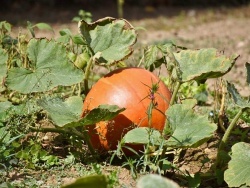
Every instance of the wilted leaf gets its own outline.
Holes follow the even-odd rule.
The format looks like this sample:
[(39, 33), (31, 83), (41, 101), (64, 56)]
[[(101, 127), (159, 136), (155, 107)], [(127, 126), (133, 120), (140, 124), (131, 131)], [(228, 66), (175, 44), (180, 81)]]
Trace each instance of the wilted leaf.
[(80, 117), (82, 109), (83, 103), (82, 99), (81, 97), (73, 96), (75, 97), (71, 97), (64, 101), (60, 98), (44, 98), (38, 101), (38, 105), (40, 106), (49, 113), (49, 115), (56, 125), (61, 126), (63, 126), (69, 123), (78, 121)]
[(228, 165), (228, 169), (226, 170), (224, 174), (224, 178), (229, 187), (240, 187), (243, 185), (250, 186), (250, 162), (249, 164), (250, 158), (250, 144), (242, 142), (239, 142), (232, 146), (232, 153), (231, 160)]
[(234, 85), (228, 82), (227, 85), (227, 89), (230, 94), (232, 97), (236, 105), (237, 105), (241, 108), (250, 108), (250, 102), (246, 100), (242, 97), (240, 95)]
[(108, 187), (108, 183), (107, 178), (103, 175), (90, 175), (85, 177), (79, 178), (74, 182), (70, 184), (61, 187), (64, 188), (106, 188)]
[(223, 55), (218, 54), (218, 52), (213, 48), (207, 48), (209, 49), (191, 50), (182, 50), (178, 53), (174, 53), (174, 56), (176, 61), (179, 66), (181, 74), (181, 80), (179, 81), (186, 82), (192, 80), (201, 81), (205, 80), (209, 78), (214, 78), (222, 76), (225, 74), (230, 71), (236, 60), (238, 56), (234, 55), (228, 58)]
[(170, 107), (167, 112), (168, 122), (170, 128), (173, 132), (172, 136), (167, 140), (166, 145), (176, 147), (196, 147), (200, 145), (209, 139), (213, 134), (217, 127), (214, 123), (210, 123), (208, 119), (208, 117), (195, 114), (193, 110), (192, 109), (188, 109), (186, 105), (177, 104)]
[(178, 184), (171, 180), (167, 178), (165, 178), (159, 175), (153, 174), (148, 174), (150, 175), (145, 175), (141, 177), (137, 183), (136, 188), (154, 188), (152, 187), (159, 188), (180, 188)]
[(159, 131), (152, 129), (150, 129), (146, 127), (141, 127), (133, 129), (126, 133), (124, 137), (123, 138), (125, 143), (134, 144), (146, 144), (150, 143), (154, 145), (160, 145), (161, 143), (161, 134)]
[(99, 55), (94, 59), (100, 64), (110, 64), (115, 63), (128, 57), (132, 52), (132, 46), (136, 41), (136, 33), (134, 29), (129, 22), (124, 19), (117, 19), (109, 17), (106, 17), (90, 24), (82, 20), (79, 24), (80, 31), (90, 49), (94, 52), (94, 55), (97, 54)]
[(4, 90), (5, 89), (4, 86), (4, 80), (7, 74), (7, 65), (8, 55), (1, 47), (0, 49), (0, 92)]
[(83, 72), (68, 62), (66, 50), (64, 46), (54, 41), (48, 41), (45, 39), (39, 40), (35, 39), (31, 39), (28, 45), (27, 52), (29, 58), (31, 62), (30, 64), (31, 68), (27, 69), (22, 67), (20, 68), (11, 68), (8, 73), (8, 76), (6, 80), (7, 86), (11, 89), (24, 93), (40, 92), (47, 91), (59, 85), (67, 86), (75, 84), (81, 82), (83, 78)]

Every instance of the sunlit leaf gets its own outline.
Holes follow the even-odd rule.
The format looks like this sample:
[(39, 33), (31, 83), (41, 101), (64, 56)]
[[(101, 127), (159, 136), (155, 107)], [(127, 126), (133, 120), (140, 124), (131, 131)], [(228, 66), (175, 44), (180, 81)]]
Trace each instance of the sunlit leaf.
[(136, 33), (134, 29), (129, 22), (124, 19), (118, 19), (107, 17), (96, 21), (92, 23), (88, 23), (83, 20), (79, 22), (79, 26), (81, 34), (85, 39), (87, 44), (94, 54), (95, 58), (95, 61), (100, 64), (110, 64), (115, 63), (124, 59), (128, 57), (132, 52), (132, 47), (136, 41), (136, 37), (137, 37)]
[(134, 144), (146, 144), (150, 143), (154, 145), (160, 145), (161, 143), (161, 134), (159, 131), (152, 129), (150, 129), (146, 127), (141, 127), (133, 129), (126, 133), (124, 137), (123, 138), (125, 143)]
[(156, 174), (147, 174), (149, 175), (145, 175), (140, 178), (137, 183), (136, 188), (154, 188), (152, 187), (159, 188), (180, 188), (179, 185), (172, 180), (169, 179)]
[(107, 188), (108, 186), (108, 182), (107, 178), (103, 175), (92, 175), (88, 176), (79, 178), (74, 182), (70, 184), (61, 187), (64, 188)]
[(189, 108), (188, 109), (186, 105), (177, 104), (172, 106), (168, 109), (167, 114), (168, 124), (173, 133), (166, 143), (168, 146), (179, 147), (196, 147), (200, 145), (209, 139), (213, 134), (217, 127), (214, 123), (212, 123), (209, 121), (207, 116), (203, 116), (201, 115), (195, 114), (193, 110)]
[(240, 187), (244, 185), (249, 187), (250, 185), (250, 144), (242, 142), (239, 142), (232, 146), (232, 153), (231, 160), (228, 165), (228, 169), (226, 170), (224, 174), (224, 178), (229, 187)]
[(207, 79), (210, 78), (216, 78), (222, 76), (228, 72), (230, 71), (236, 60), (238, 56), (234, 55), (230, 57), (229, 58), (225, 56), (218, 53), (216, 49), (212, 48), (207, 48), (209, 49), (191, 50), (182, 50), (178, 53), (174, 53), (174, 57), (177, 62), (177, 65), (178, 63), (181, 74), (181, 80), (179, 81), (186, 82), (192, 80), (202, 81)]
[(30, 64), (31, 68), (26, 68), (22, 67), (18, 68), (11, 68), (8, 72), (8, 76), (6, 80), (7, 86), (11, 89), (24, 93), (40, 92), (47, 91), (55, 87), (60, 85), (67, 86), (75, 84), (81, 82), (83, 78), (83, 72), (75, 67), (74, 65), (68, 62), (66, 50), (64, 46), (54, 41), (49, 41), (45, 39), (38, 40), (36, 39), (31, 39), (28, 45), (27, 52), (30, 60)]
[(230, 94), (231, 95), (233, 99), (235, 104), (239, 106), (241, 108), (250, 108), (250, 102), (245, 99), (242, 97), (241, 96), (237, 90), (234, 85), (228, 82), (227, 85), (227, 89)]

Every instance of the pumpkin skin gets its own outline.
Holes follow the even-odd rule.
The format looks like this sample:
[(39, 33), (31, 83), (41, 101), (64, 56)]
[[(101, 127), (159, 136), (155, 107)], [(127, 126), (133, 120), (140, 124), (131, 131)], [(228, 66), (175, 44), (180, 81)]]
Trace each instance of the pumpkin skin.
[(113, 150), (117, 148), (118, 141), (130, 130), (136, 127), (149, 127), (147, 112), (147, 110), (150, 104), (151, 100), (149, 96), (151, 86), (158, 83), (159, 87), (157, 92), (154, 95), (158, 110), (154, 109), (152, 111), (151, 127), (160, 131), (163, 130), (166, 118), (164, 114), (168, 108), (171, 97), (171, 93), (162, 81), (152, 73), (142, 68), (121, 68), (111, 72), (97, 81), (93, 86), (84, 100), (82, 118), (89, 111), (97, 107), (102, 104), (116, 105), (122, 108), (127, 108), (110, 121), (102, 121), (94, 125), (88, 126), (90, 140), (94, 148), (100, 151), (104, 151)]

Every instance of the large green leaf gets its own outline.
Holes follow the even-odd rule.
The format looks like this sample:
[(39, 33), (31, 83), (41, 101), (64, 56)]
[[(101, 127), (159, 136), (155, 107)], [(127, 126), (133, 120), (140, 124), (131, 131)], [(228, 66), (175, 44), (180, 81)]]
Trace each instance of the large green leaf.
[(250, 186), (250, 144), (242, 142), (240, 142), (233, 145), (232, 149), (232, 153), (231, 160), (228, 165), (228, 169), (226, 170), (224, 174), (224, 178), (229, 187), (240, 187), (243, 185)]
[(216, 49), (212, 48), (207, 48), (209, 49), (191, 50), (181, 50), (181, 51), (177, 53), (173, 53), (176, 61), (179, 66), (181, 74), (181, 80), (179, 81), (186, 82), (192, 80), (202, 81), (207, 79), (210, 78), (214, 78), (222, 76), (228, 72), (230, 71), (236, 60), (238, 56), (234, 55), (228, 58), (223, 55), (219, 54)]
[(7, 65), (8, 55), (1, 47), (0, 50), (0, 92), (4, 90), (4, 85), (3, 85), (5, 77), (6, 77), (7, 73)]
[(123, 138), (125, 143), (134, 144), (146, 144), (150, 143), (154, 145), (160, 145), (161, 143), (161, 134), (159, 131), (152, 129), (150, 129), (146, 127), (141, 127), (133, 129), (126, 133), (124, 137)]
[(85, 39), (87, 44), (94, 54), (94, 60), (100, 64), (111, 64), (117, 62), (126, 58), (132, 53), (132, 46), (136, 41), (137, 36), (135, 31), (129, 22), (124, 19), (118, 19), (107, 17), (94, 22), (89, 24), (83, 20), (79, 22), (79, 26), (81, 34)]
[(69, 123), (78, 121), (80, 118), (81, 113), (83, 105), (83, 101), (81, 97), (74, 96), (69, 98), (64, 101), (60, 98), (44, 98), (38, 101), (38, 105), (40, 106), (49, 113), (49, 115), (56, 125), (61, 126), (63, 126)]
[(94, 124), (103, 120), (110, 120), (112, 119), (122, 111), (126, 109), (122, 108), (117, 107), (119, 106), (113, 105), (101, 105), (96, 108), (93, 109), (84, 116), (84, 118), (80, 119), (80, 116), (82, 112), (83, 102), (81, 97), (73, 96), (75, 97), (71, 97), (64, 101), (60, 98), (45, 98), (38, 101), (38, 105), (40, 105), (43, 109), (47, 111), (50, 117), (56, 125), (60, 126), (61, 127), (75, 127), (89, 125)]
[(159, 175), (155, 174), (149, 174), (144, 176), (143, 176), (139, 179), (137, 183), (136, 188), (168, 188), (180, 188), (178, 184), (171, 180), (167, 178), (165, 178)]
[(227, 89), (230, 94), (232, 97), (236, 105), (240, 107), (241, 108), (250, 108), (250, 101), (245, 99), (242, 97), (241, 96), (237, 90), (234, 85), (228, 82), (227, 85)]
[(172, 136), (168, 139), (166, 143), (168, 146), (179, 147), (196, 147), (200, 145), (209, 139), (213, 134), (217, 127), (214, 123), (209, 122), (208, 117), (195, 114), (193, 110), (193, 109), (188, 108), (186, 104), (185, 105), (179, 104), (175, 104), (168, 109), (167, 114), (168, 123), (170, 127), (173, 132)]
[(108, 181), (106, 177), (107, 176), (101, 175), (90, 175), (85, 177), (79, 178), (74, 182), (70, 184), (61, 187), (64, 188), (107, 188), (108, 186)]
[(75, 84), (81, 82), (83, 78), (83, 72), (75, 67), (73, 64), (69, 63), (67, 58), (66, 51), (64, 46), (54, 41), (49, 41), (45, 39), (37, 40), (39, 39), (31, 39), (28, 45), (27, 51), (30, 62), (30, 69), (21, 67), (19, 68), (11, 68), (8, 73), (8, 76), (6, 80), (7, 86), (11, 89), (18, 91), (22, 93), (40, 92), (47, 91), (59, 85), (67, 86)]

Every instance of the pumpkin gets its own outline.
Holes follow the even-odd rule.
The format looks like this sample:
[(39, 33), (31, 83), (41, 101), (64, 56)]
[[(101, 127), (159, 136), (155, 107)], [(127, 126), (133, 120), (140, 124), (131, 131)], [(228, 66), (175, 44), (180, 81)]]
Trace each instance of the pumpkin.
[[(163, 130), (166, 118), (164, 114), (168, 108), (171, 97), (171, 93), (162, 81), (152, 73), (142, 68), (122, 68), (113, 71), (104, 76), (95, 83), (84, 100), (82, 118), (89, 111), (97, 107), (102, 104), (116, 105), (122, 108), (127, 108), (110, 121), (102, 121), (94, 125), (92, 125), (87, 128), (89, 132), (90, 140), (94, 148), (103, 151), (113, 150), (117, 148), (118, 141), (130, 130), (136, 127), (148, 127), (151, 125), (151, 127), (160, 131)], [(149, 122), (147, 112), (150, 102), (154, 103), (156, 109), (152, 109), (152, 114), (151, 123)], [(159, 86), (156, 92), (152, 94), (152, 85)]]

